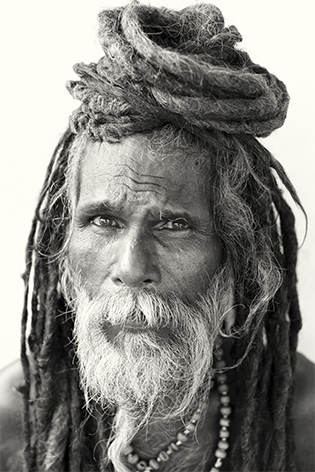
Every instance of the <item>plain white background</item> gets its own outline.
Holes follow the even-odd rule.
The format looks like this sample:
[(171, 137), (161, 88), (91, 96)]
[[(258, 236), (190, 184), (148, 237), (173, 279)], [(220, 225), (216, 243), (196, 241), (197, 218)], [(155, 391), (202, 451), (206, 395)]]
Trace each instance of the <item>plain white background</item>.
[[(46, 168), (54, 147), (67, 125), (68, 115), (79, 105), (68, 94), (64, 85), (67, 80), (77, 78), (71, 68), (74, 63), (97, 61), (102, 54), (97, 38), (97, 14), (102, 8), (120, 5), (124, 2), (91, 0), (57, 0), (53, 1), (33, 0), (18, 0), (4, 3), (1, 14), (1, 121), (1, 171), (0, 175), (1, 209), (1, 253), (0, 368), (19, 356), (20, 321), (23, 299), (23, 285), (20, 276), (24, 270), (24, 251), (31, 220)], [(299, 279), (299, 288), (304, 324), (300, 337), (299, 350), (315, 361), (314, 310), (315, 234), (314, 187), (315, 176), (314, 153), (314, 126), (313, 111), (315, 107), (314, 93), (313, 36), (313, 0), (301, 0), (297, 2), (285, 0), (266, 0), (259, 2), (248, 0), (216, 0), (215, 4), (223, 10), (227, 24), (236, 24), (244, 39), (241, 47), (248, 51), (254, 61), (266, 67), (286, 83), (292, 100), (285, 126), (263, 142), (283, 164), (295, 185), (308, 214), (309, 224), (307, 238), (300, 250), (298, 271)], [(295, 209), (299, 240), (301, 245), (305, 234), (305, 222), (299, 210)], [(181, 0), (151, 2), (155, 5), (181, 8), (193, 2)]]

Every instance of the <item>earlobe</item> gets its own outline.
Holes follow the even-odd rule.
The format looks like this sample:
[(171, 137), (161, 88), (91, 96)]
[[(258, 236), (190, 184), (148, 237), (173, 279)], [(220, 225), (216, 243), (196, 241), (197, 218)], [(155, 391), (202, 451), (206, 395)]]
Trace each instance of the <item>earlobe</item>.
[(228, 311), (226, 315), (224, 325), (225, 331), (227, 334), (231, 334), (232, 327), (233, 327), (235, 323), (236, 311), (234, 306), (228, 310)]

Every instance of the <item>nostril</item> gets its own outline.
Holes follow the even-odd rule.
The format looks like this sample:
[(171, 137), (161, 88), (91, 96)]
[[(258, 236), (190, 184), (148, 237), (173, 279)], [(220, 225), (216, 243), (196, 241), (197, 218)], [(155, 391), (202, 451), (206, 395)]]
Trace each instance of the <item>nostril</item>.
[(120, 278), (116, 278), (115, 281), (115, 283), (119, 285), (123, 284), (123, 282)]
[(145, 279), (145, 280), (141, 282), (137, 281), (137, 284), (133, 284), (129, 282), (129, 283), (124, 282), (124, 279), (123, 279), (116, 277), (114, 280), (115, 284), (120, 285), (128, 285), (132, 286), (136, 285), (138, 286), (145, 285), (149, 285), (154, 283), (154, 280), (152, 279)]

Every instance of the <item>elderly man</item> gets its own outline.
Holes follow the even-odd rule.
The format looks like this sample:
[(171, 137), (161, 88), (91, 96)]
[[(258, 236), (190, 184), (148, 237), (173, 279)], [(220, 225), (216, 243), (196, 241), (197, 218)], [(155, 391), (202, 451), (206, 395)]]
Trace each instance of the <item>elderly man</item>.
[(296, 355), (297, 335), (301, 326), (295, 274), (297, 244), (292, 213), (277, 183), (280, 179), (300, 206), (300, 202), (283, 168), (255, 137), (266, 136), (284, 123), (289, 99), (284, 84), (235, 46), (242, 38), (235, 27), (225, 27), (221, 11), (211, 5), (196, 5), (178, 12), (132, 3), (123, 8), (106, 10), (99, 15), (99, 36), (105, 54), (97, 64), (78, 64), (75, 69), (81, 80), (67, 84), (71, 94), (81, 101), (51, 160), (27, 246), (25, 309), (23, 313), (22, 362), (11, 365), (2, 372), (2, 470), (21, 470), (32, 471), (166, 471), (170, 472), (243, 471), (313, 471), (313, 365), (301, 355)]

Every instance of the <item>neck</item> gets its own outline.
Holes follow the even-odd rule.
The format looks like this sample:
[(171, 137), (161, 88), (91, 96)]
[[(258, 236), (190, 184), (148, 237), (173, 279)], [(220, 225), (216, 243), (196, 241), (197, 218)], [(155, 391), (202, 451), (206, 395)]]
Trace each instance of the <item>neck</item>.
[[(210, 392), (207, 408), (202, 417), (194, 433), (191, 434), (187, 442), (183, 444), (178, 452), (169, 459), (165, 465), (165, 469), (175, 471), (177, 469), (183, 471), (187, 471), (194, 470), (194, 466), (199, 465), (199, 471), (201, 462), (207, 463), (212, 456), (218, 437), (218, 428), (219, 408), (220, 404), (217, 389)], [(177, 435), (182, 433), (185, 426), (181, 420), (166, 421), (156, 421), (152, 420), (147, 427), (139, 431), (132, 443), (135, 451), (142, 458), (147, 460), (158, 455), (162, 449), (166, 449), (171, 442), (176, 442)], [(161, 466), (159, 470), (164, 470)]]

